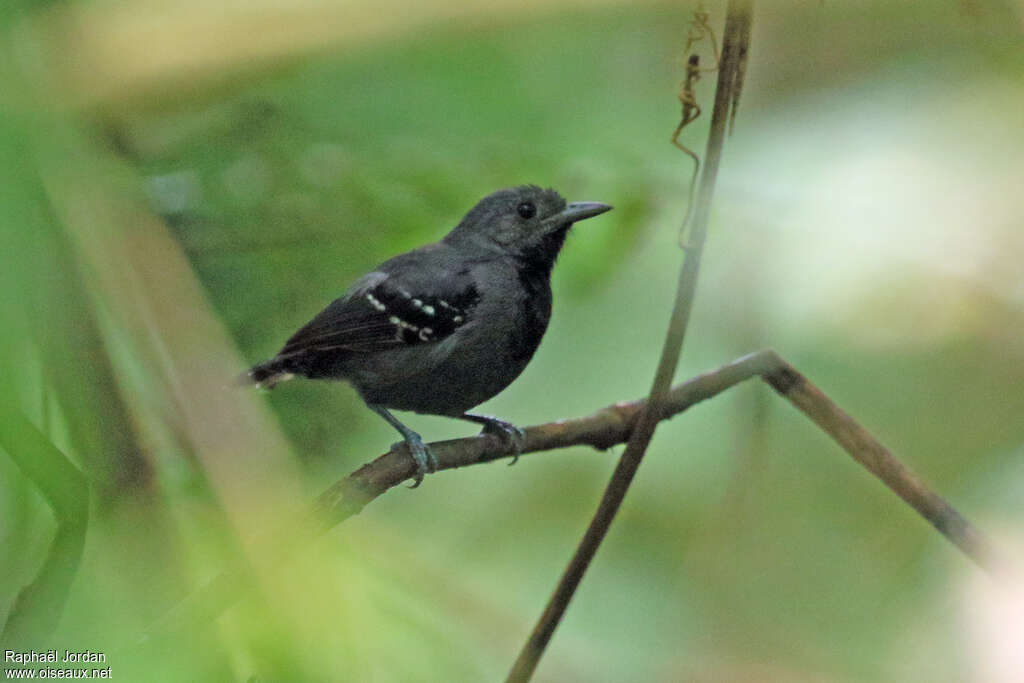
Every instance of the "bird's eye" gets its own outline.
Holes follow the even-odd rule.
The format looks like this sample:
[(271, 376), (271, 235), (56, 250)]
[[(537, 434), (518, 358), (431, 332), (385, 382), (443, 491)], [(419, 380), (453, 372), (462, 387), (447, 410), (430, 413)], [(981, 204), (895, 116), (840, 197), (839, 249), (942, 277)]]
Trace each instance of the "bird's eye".
[(530, 219), (536, 215), (536, 206), (531, 202), (522, 202), (517, 207), (517, 212), (523, 219)]

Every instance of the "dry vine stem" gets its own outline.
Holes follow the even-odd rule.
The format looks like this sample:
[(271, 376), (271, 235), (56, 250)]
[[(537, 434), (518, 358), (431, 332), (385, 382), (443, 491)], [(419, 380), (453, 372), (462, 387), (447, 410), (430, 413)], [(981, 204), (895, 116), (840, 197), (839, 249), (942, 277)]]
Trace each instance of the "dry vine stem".
[[(769, 349), (749, 355), (673, 387), (665, 396), (657, 420), (666, 420), (750, 378), (759, 377), (827, 433), (856, 461), (889, 487), (974, 562), (988, 570), (999, 565), (984, 536), (868, 432), (793, 367)], [(415, 464), (402, 444), (335, 483), (316, 499), (316, 519), (321, 530), (328, 529), (359, 513), (367, 503), (415, 475)], [(581, 445), (604, 449), (628, 441), (647, 405), (647, 399), (613, 404), (585, 417), (557, 421), (527, 428), (523, 455)], [(225, 572), (175, 606), (145, 632), (142, 642), (159, 640), (163, 636), (192, 629), (215, 618), (242, 597), (249, 583), (244, 569)], [(512, 457), (500, 439), (489, 434), (429, 444), (441, 471)], [(312, 539), (293, 530), (307, 525), (294, 525), (274, 533), (282, 562)]]
[[(883, 482), (971, 559), (983, 568), (991, 568), (994, 555), (983, 535), (948, 503), (815, 385), (773, 351), (764, 349), (675, 386), (665, 395), (657, 421), (668, 419), (752, 377), (759, 377), (833, 438), (850, 456)], [(527, 428), (523, 455), (585, 444), (603, 450), (628, 441), (649, 401), (642, 400), (612, 404), (586, 417), (552, 422)], [(358, 513), (368, 502), (415, 475), (415, 465), (402, 444), (394, 450), (365, 465), (332, 486), (317, 499), (317, 508), (326, 527), (331, 527)], [(431, 449), (438, 461), (438, 470), (451, 469), (498, 460), (511, 456), (496, 436), (480, 435), (475, 437), (432, 443)]]
[(669, 326), (646, 407), (641, 413), (590, 524), (539, 619), (520, 652), (506, 680), (510, 683), (523, 683), (529, 680), (617, 513), (650, 443), (660, 418), (661, 408), (678, 364), (693, 304), (703, 248), (708, 228), (711, 202), (725, 138), (727, 122), (738, 101), (744, 63), (747, 55), (752, 17), (752, 0), (729, 0), (713, 110), (700, 185), (698, 189), (687, 240), (684, 245), (685, 257), (681, 268)]
[(717, 42), (713, 29), (708, 22), (710, 14), (704, 9), (703, 3), (698, 2), (691, 20), (688, 39), (682, 54), (688, 54), (694, 45), (706, 40), (711, 43), (715, 65), (709, 69), (700, 69), (700, 56), (696, 53), (689, 54), (687, 59), (684, 79), (680, 82), (677, 95), (681, 105), (681, 114), (680, 121), (670, 139), (673, 145), (690, 157), (694, 164), (693, 172), (688, 188), (687, 211), (679, 232), (679, 245), (685, 249), (686, 230), (693, 212), (694, 202), (694, 194), (700, 170), (700, 157), (691, 149), (678, 140), (682, 131), (699, 117), (702, 111), (696, 96), (695, 86), (703, 71), (714, 71), (718, 69), (720, 58)]

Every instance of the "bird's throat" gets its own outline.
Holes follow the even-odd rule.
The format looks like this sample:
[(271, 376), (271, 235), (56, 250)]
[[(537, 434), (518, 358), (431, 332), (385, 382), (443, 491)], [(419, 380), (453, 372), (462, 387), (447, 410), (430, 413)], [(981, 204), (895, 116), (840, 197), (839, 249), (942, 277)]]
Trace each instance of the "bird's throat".
[(530, 278), (549, 278), (554, 265), (565, 242), (571, 224), (567, 224), (552, 231), (546, 233), (536, 242), (519, 251), (518, 258), (526, 271), (525, 275)]

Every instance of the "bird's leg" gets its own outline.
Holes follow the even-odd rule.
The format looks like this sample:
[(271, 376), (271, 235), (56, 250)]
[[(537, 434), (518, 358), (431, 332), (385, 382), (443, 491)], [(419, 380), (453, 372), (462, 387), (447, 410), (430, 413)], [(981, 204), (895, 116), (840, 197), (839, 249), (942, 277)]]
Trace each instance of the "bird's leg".
[(414, 483), (411, 488), (415, 488), (419, 486), (425, 475), (437, 471), (437, 461), (419, 434), (410, 429), (390, 413), (387, 409), (380, 405), (368, 404), (371, 409), (382, 417), (401, 434), (417, 466), (417, 472)]
[(484, 425), (481, 433), (493, 434), (502, 438), (507, 446), (513, 450), (513, 458), (509, 465), (515, 464), (525, 445), (525, 431), (511, 423), (492, 416), (479, 414), (465, 413), (457, 417), (464, 420)]

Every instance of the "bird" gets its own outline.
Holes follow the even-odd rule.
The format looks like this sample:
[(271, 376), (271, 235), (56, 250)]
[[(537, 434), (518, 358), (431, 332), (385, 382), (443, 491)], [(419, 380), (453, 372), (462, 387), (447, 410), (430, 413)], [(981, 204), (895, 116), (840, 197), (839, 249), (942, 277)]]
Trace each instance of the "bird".
[(287, 339), (277, 355), (250, 368), (242, 381), (268, 388), (293, 377), (347, 381), (367, 405), (400, 433), (416, 465), (413, 489), (438, 466), (423, 438), (393, 415), (392, 410), (447, 416), (483, 425), (482, 433), (497, 434), (518, 458), (526, 433), (508, 421), (468, 411), (501, 392), (519, 376), (535, 353), (548, 326), (552, 311), (551, 271), (574, 223), (603, 214), (613, 207), (599, 202), (567, 202), (558, 192), (531, 184), (497, 190), (481, 199), (442, 240), (393, 257), (369, 272)]

